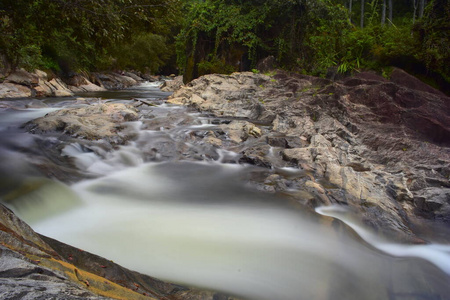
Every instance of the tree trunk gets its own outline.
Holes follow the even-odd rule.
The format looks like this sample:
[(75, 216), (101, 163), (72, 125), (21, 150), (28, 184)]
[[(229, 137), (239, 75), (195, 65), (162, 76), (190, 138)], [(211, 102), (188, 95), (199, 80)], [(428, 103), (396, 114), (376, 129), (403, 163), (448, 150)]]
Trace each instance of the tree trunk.
[(426, 2), (425, 4), (425, 0), (419, 0), (419, 18), (422, 18), (423, 17), (424, 9)]
[(381, 25), (383, 26), (385, 25), (386, 17), (386, 0), (383, 0), (382, 8), (381, 21)]
[(391, 22), (389, 22), (391, 26), (393, 24), (392, 20), (393, 16), (393, 2), (392, 0), (388, 0), (389, 12), (388, 20)]
[(349, 0), (349, 8), (348, 6), (349, 12), (349, 21), (351, 22), (352, 7), (352, 0)]
[(364, 3), (365, 4), (364, 2), (366, 1), (362, 0), (361, 1), (361, 25), (360, 23), (361, 28), (364, 28), (364, 7), (365, 9), (364, 5), (365, 7)]
[(419, 3), (416, 3), (420, 0), (413, 0), (413, 5), (414, 9), (413, 14), (413, 24), (415, 24), (416, 16), (417, 8), (417, 4)]

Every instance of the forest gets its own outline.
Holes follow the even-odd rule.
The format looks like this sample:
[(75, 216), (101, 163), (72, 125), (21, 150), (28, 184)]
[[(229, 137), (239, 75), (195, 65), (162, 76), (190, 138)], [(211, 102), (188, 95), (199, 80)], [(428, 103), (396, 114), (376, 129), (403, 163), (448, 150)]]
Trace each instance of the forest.
[(359, 70), (372, 69), (387, 77), (392, 67), (400, 67), (448, 93), (450, 52), (449, 48), (450, 6), (447, 0), (234, 0), (1, 0), (0, 5), (0, 68), (5, 69), (21, 68), (50, 70), (61, 76), (72, 72), (116, 70), (130, 69), (157, 74), (182, 73), (186, 82), (204, 74), (252, 70), (257, 71), (257, 64), (263, 57), (274, 56), (276, 67), (301, 73), (324, 77), (351, 73)]

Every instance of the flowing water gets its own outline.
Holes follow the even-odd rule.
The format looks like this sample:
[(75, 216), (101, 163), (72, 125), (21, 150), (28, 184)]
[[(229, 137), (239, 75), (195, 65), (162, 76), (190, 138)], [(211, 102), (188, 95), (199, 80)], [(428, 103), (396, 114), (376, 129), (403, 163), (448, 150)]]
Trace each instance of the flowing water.
[[(189, 136), (202, 134), (217, 127), (208, 118), (179, 107), (168, 106), (157, 99), (166, 96), (153, 84), (148, 84), (137, 89), (105, 94), (86, 94), (82, 96), (104, 97), (116, 101), (133, 98), (142, 98), (154, 102), (157, 106), (147, 107), (140, 121), (128, 123), (126, 129), (136, 133), (136, 139), (111, 152), (72, 141), (66, 143), (62, 149), (51, 154), (71, 159), (84, 179), (65, 184), (42, 176), (42, 172), (33, 167), (33, 162), (42, 158), (42, 145), (53, 144), (58, 136), (34, 136), (23, 132), (20, 124), (63, 106), (75, 105), (76, 100), (46, 100), (48, 107), (39, 109), (25, 109), (26, 99), (13, 104), (4, 100), (0, 118), (1, 198), (38, 232), (112, 260), (128, 268), (172, 282), (216, 290), (244, 299), (450, 299), (450, 246), (445, 244), (405, 245), (383, 239), (363, 226), (347, 208), (333, 206), (318, 208), (316, 213), (303, 210), (290, 199), (258, 191), (248, 180), (268, 171), (252, 166), (235, 164), (237, 154), (231, 151), (212, 150), (190, 141)], [(284, 169), (277, 172), (291, 176), (302, 176), (301, 172)]]

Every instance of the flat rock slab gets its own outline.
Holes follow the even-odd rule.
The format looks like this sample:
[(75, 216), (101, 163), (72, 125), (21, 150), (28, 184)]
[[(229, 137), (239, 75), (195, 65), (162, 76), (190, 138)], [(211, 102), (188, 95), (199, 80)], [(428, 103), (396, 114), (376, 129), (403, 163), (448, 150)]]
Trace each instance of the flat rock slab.
[(132, 137), (125, 134), (119, 134), (122, 128), (121, 123), (128, 121), (134, 121), (138, 119), (138, 112), (131, 106), (118, 103), (105, 103), (103, 104), (86, 105), (79, 108), (71, 108), (63, 109), (50, 113), (43, 117), (35, 119), (26, 125), (27, 130), (32, 133), (62, 132), (74, 137), (90, 140), (98, 140), (102, 139), (112, 144), (122, 144)]

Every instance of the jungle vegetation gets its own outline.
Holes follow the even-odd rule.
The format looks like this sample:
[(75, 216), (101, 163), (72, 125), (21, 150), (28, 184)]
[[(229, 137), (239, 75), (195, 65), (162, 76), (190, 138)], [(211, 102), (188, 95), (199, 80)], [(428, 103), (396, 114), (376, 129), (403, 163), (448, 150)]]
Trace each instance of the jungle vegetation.
[(0, 0), (0, 45), (1, 67), (31, 69), (35, 68), (50, 69), (56, 72), (70, 72), (123, 69), (133, 69), (156, 73), (183, 73), (186, 82), (206, 73), (225, 73), (255, 69), (261, 59), (270, 56), (275, 58), (277, 67), (319, 76), (328, 76), (330, 72), (345, 74), (364, 69), (373, 69), (387, 76), (392, 66), (400, 67), (425, 78), (432, 79), (442, 86), (448, 85), (450, 79), (449, 62), (450, 5), (447, 0), (184, 0)]

